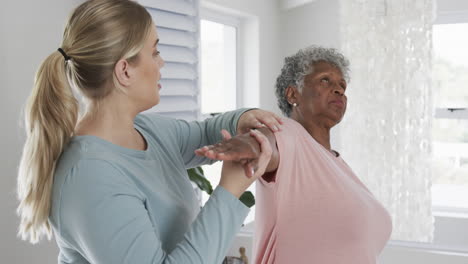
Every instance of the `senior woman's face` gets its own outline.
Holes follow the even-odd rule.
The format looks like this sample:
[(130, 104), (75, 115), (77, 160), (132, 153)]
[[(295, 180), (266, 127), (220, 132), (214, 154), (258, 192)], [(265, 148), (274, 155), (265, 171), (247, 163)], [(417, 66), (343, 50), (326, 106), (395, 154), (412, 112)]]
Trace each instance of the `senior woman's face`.
[(318, 122), (330, 128), (339, 123), (342, 119), (346, 110), (347, 104), (347, 98), (345, 94), (346, 88), (347, 85), (339, 68), (327, 62), (318, 62), (313, 65), (313, 72), (305, 76), (302, 92), (297, 95), (297, 109), (292, 109), (298, 113), (297, 117), (304, 120), (297, 120), (302, 123)]

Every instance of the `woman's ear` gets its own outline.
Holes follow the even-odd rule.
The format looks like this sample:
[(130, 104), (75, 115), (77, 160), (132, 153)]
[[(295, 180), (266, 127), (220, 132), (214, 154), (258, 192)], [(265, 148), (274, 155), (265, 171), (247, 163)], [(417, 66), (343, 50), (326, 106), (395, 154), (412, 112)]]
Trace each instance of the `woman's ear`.
[(289, 104), (298, 103), (298, 93), (299, 93), (296, 87), (291, 85), (286, 88), (286, 98), (289, 103)]
[(121, 86), (126, 87), (130, 86), (130, 85), (132, 81), (131, 77), (132, 75), (132, 70), (130, 65), (127, 60), (124, 59), (120, 59), (116, 64), (114, 69), (114, 73), (116, 77), (117, 80)]

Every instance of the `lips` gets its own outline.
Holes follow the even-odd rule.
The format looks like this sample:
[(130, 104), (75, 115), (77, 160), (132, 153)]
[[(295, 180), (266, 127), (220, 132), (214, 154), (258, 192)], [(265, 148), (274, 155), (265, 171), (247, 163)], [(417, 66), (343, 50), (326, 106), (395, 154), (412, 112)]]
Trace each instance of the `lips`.
[(157, 82), (158, 89), (160, 90), (162, 87), (160, 80), (161, 82), (161, 76), (160, 76)]
[(336, 105), (342, 108), (344, 108), (345, 105), (343, 100), (335, 99), (337, 100), (334, 100), (330, 101), (330, 104)]

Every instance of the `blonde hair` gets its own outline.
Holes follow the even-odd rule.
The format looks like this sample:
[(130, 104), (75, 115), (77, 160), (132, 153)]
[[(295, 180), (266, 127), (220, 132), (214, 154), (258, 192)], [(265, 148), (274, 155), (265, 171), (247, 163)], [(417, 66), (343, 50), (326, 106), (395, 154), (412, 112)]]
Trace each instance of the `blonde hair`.
[(73, 94), (72, 89), (77, 89), (90, 101), (97, 102), (110, 93), (113, 89), (118, 88), (114, 71), (115, 64), (122, 58), (132, 62), (138, 62), (138, 54), (154, 25), (150, 15), (145, 8), (131, 0), (91, 0), (83, 3), (74, 10), (66, 26), (61, 47), (70, 60), (57, 51), (47, 57), (36, 74), (34, 87), (25, 107), (25, 117), (26, 139), (19, 167), (17, 192), (19, 201), (17, 212), (20, 217), (19, 235), (24, 239), (36, 244), (45, 234), (50, 240), (52, 233), (48, 219), (50, 211), (53, 180), (56, 163), (73, 134), (78, 118), (78, 103)]

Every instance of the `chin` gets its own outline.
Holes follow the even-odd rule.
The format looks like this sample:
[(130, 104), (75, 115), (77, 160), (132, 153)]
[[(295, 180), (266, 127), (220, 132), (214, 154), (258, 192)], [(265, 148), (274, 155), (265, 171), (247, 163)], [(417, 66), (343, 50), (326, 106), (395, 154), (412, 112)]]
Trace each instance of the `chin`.
[(338, 114), (336, 115), (330, 116), (330, 118), (333, 122), (335, 124), (331, 127), (335, 126), (340, 123), (343, 119), (344, 115)]
[(149, 109), (154, 107), (159, 104), (160, 101), (159, 98), (158, 99), (153, 101), (154, 102), (150, 102), (152, 103), (148, 105), (150, 105)]
[(344, 116), (339, 117), (336, 121), (336, 124), (335, 125), (339, 124), (343, 119)]
[(160, 103), (160, 97), (159, 96), (155, 96), (154, 100), (153, 101), (153, 106), (154, 106)]
[(160, 100), (158, 96), (157, 98), (151, 101), (152, 102), (147, 101), (140, 104), (142, 107), (142, 111), (140, 112), (146, 111), (152, 108), (158, 104)]

